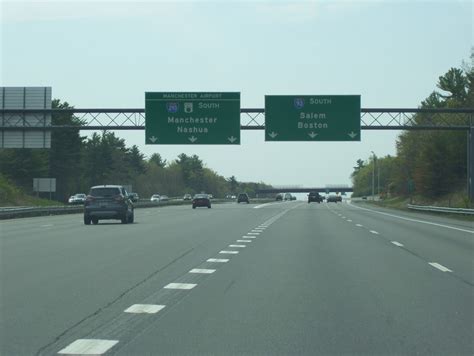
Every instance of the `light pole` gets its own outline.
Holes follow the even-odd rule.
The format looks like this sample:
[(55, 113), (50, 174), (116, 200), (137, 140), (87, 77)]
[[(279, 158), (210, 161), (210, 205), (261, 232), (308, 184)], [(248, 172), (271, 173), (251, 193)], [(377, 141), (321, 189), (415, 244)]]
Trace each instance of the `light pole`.
[(372, 199), (374, 202), (375, 198), (375, 163), (376, 157), (374, 152), (372, 150), (371, 152), (373, 155), (373, 164), (372, 181)]
[(377, 194), (380, 198), (380, 166), (381, 165), (377, 164)]

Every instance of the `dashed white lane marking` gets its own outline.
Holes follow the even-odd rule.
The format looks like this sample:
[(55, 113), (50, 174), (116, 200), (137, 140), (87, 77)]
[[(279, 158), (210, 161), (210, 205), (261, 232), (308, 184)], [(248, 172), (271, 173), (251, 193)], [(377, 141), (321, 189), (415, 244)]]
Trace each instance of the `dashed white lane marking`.
[(236, 242), (241, 242), (246, 243), (253, 242), (250, 240), (242, 240), (238, 239), (240, 240), (236, 240)]
[(438, 263), (434, 262), (430, 262), (429, 264), (434, 267), (438, 269), (443, 272), (451, 272), (453, 271), (444, 266)]
[(246, 234), (250, 235), (260, 235), (260, 233), (256, 232), (250, 232)]
[(229, 246), (229, 247), (244, 248), (247, 246), (245, 245), (240, 245), (232, 244), (230, 245)]
[(272, 202), (270, 203), (266, 203), (253, 207), (254, 209), (258, 209), (262, 208), (266, 206), (278, 204), (281, 204), (279, 203)]
[(41, 227), (51, 227), (54, 225), (52, 224), (44, 224), (46, 225), (41, 225)]
[(125, 310), (124, 312), (129, 313), (141, 313), (152, 314), (156, 313), (166, 307), (164, 306), (166, 305), (143, 304), (134, 304)]
[(230, 251), (225, 250), (218, 252), (221, 254), (237, 254), (240, 252), (238, 251)]
[(168, 289), (184, 289), (188, 290), (193, 288), (198, 284), (184, 283), (170, 283), (163, 288)]
[(341, 217), (344, 219), (346, 219), (346, 217), (344, 216)]
[(218, 263), (225, 263), (229, 261), (229, 259), (223, 259), (211, 258), (207, 260), (207, 262)]
[(399, 247), (404, 247), (404, 245), (396, 241), (391, 241), (391, 243)]
[(347, 222), (352, 222), (352, 220), (351, 219), (347, 219)]
[(364, 226), (360, 224), (356, 224), (357, 225), (355, 226), (362, 227)]
[(242, 238), (247, 239), (254, 239), (257, 237), (255, 236), (242, 236)]
[(380, 233), (376, 232), (378, 231), (370, 230), (370, 233), (375, 234), (379, 235), (378, 234)]
[(211, 274), (215, 272), (217, 270), (213, 269), (193, 269), (189, 271), (189, 273), (202, 274)]
[(260, 232), (260, 233), (264, 231), (264, 229), (252, 229), (252, 232)]
[(355, 208), (372, 212), (388, 216), (408, 221), (426, 224), (455, 230), (469, 233), (474, 234), (474, 229), (472, 230), (468, 230), (451, 226), (420, 220), (403, 217), (396, 215), (378, 211), (357, 206), (355, 204), (351, 204), (351, 206)]
[(119, 342), (118, 340), (113, 340), (91, 339), (78, 339), (63, 349), (58, 352), (58, 354), (88, 355), (99, 355), (103, 354)]

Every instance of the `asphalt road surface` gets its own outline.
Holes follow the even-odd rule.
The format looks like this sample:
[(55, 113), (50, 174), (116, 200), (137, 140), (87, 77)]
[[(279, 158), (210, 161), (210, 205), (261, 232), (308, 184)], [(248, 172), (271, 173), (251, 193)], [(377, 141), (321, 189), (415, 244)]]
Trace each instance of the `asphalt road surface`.
[(380, 355), (473, 355), (474, 349), (474, 222), (375, 208), (368, 205), (343, 203), (311, 203), (296, 201), (261, 205), (214, 204), (212, 209), (182, 206), (136, 210), (136, 223), (127, 226), (113, 220), (85, 227), (80, 214), (20, 219), (0, 222), (0, 355), (108, 354), (112, 355), (253, 355), (296, 354), (319, 355), (363, 354)]

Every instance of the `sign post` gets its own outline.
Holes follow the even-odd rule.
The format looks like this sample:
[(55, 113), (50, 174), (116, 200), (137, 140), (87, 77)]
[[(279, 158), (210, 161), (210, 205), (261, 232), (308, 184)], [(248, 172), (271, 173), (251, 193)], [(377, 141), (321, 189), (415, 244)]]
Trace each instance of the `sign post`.
[(186, 93), (146, 92), (145, 97), (145, 144), (223, 144), (240, 145), (240, 93), (234, 92), (219, 93), (213, 92), (192, 92)]
[(298, 96), (266, 95), (265, 100), (265, 141), (360, 141), (360, 116), (361, 110), (360, 95), (350, 95), (316, 96), (306, 95)]

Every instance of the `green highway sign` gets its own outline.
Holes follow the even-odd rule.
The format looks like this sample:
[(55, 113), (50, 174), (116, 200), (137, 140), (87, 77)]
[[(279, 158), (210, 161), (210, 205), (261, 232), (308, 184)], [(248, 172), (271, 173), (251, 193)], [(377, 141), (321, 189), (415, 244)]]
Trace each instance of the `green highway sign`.
[(361, 112), (360, 95), (320, 95), (316, 96), (306, 95), (295, 96), (267, 95), (265, 99), (265, 141), (361, 141), (360, 130)]
[(145, 92), (145, 144), (232, 144), (236, 145), (240, 144), (240, 93), (234, 92), (217, 93), (213, 92)]

